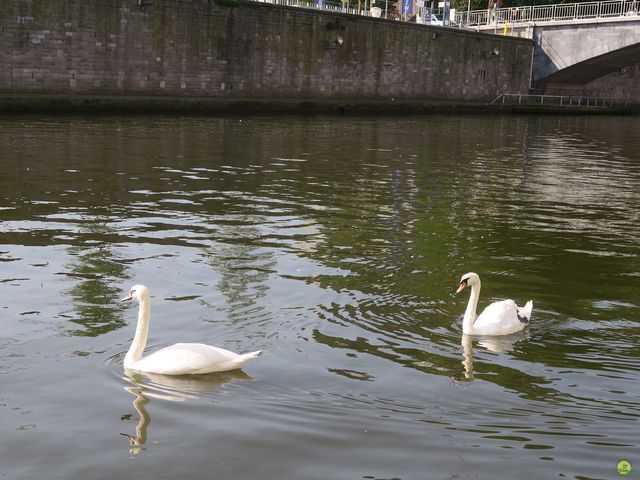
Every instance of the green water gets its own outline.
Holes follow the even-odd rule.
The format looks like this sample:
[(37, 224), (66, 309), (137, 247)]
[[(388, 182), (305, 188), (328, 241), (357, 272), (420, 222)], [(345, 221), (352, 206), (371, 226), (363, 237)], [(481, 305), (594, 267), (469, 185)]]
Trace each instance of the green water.
[[(617, 478), (616, 463), (624, 458), (639, 466), (638, 431), (640, 416), (640, 262), (639, 117), (525, 116), (339, 118), (335, 117), (176, 118), (164, 117), (0, 117), (0, 422), (0, 477), (10, 479), (208, 478), (225, 479), (477, 479), (546, 478)], [(240, 352), (264, 349), (263, 355), (238, 372), (177, 378), (124, 373), (121, 365), (135, 328), (136, 308), (118, 301), (135, 282), (148, 285), (153, 294), (149, 351), (179, 341), (205, 342)], [(469, 294), (454, 295), (461, 274), (477, 271), (483, 279), (480, 308), (495, 299), (534, 300), (534, 317), (527, 331), (511, 337), (462, 339), (461, 320)]]

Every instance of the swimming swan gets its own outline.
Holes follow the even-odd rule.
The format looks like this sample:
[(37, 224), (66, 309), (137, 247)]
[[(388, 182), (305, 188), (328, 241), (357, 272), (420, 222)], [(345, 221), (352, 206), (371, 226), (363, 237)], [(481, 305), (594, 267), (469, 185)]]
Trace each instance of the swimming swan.
[(129, 301), (135, 298), (139, 303), (138, 320), (135, 335), (131, 345), (124, 359), (124, 368), (141, 372), (169, 375), (204, 374), (241, 368), (245, 362), (259, 355), (262, 351), (256, 351), (240, 355), (227, 350), (200, 343), (179, 343), (160, 349), (145, 357), (142, 356), (147, 340), (150, 317), (149, 289), (143, 285), (135, 285), (121, 301)]
[(475, 273), (468, 273), (462, 276), (456, 293), (462, 292), (467, 286), (471, 286), (471, 292), (468, 304), (463, 318), (463, 334), (470, 335), (488, 335), (495, 336), (512, 334), (524, 329), (530, 322), (533, 304), (530, 299), (523, 308), (518, 307), (514, 301), (510, 299), (490, 304), (476, 319), (476, 309), (481, 287), (480, 277)]

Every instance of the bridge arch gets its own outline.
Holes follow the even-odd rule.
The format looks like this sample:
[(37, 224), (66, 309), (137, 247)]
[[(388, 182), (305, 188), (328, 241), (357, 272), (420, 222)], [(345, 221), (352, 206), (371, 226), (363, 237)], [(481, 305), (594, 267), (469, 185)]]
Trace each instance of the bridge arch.
[(535, 26), (533, 30), (534, 56), (532, 75), (533, 84), (554, 82), (565, 83), (585, 83), (634, 63), (640, 61), (640, 17), (635, 17), (626, 21), (619, 21), (591, 23), (568, 23), (560, 25), (545, 25)]

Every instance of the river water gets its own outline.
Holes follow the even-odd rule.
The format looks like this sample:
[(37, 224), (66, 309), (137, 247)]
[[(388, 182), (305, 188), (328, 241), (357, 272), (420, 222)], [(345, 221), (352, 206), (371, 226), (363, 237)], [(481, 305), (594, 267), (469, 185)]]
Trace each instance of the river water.
[[(625, 459), (640, 467), (640, 258), (640, 117), (625, 116), (229, 117), (33, 117), (0, 117), (0, 424), (0, 478), (12, 479), (211, 478), (220, 479), (405, 479), (617, 478), (616, 462)], [(150, 376), (123, 371), (123, 358), (134, 334), (137, 309), (118, 300), (136, 283), (146, 284), (152, 291), (152, 317), (148, 351), (179, 341), (204, 342), (240, 352), (264, 350), (241, 371), (190, 377)], [(454, 295), (461, 274), (477, 271), (484, 282), (479, 307), (503, 298), (534, 302), (533, 320), (524, 333), (502, 338), (462, 338), (461, 321), (469, 293)]]

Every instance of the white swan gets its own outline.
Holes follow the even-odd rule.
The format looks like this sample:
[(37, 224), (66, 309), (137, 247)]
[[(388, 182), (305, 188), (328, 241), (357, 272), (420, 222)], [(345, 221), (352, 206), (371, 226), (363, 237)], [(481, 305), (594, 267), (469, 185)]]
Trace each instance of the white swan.
[(476, 319), (476, 309), (481, 287), (480, 277), (475, 273), (467, 273), (461, 277), (460, 283), (456, 293), (461, 292), (466, 286), (471, 286), (471, 292), (468, 304), (463, 318), (463, 334), (470, 335), (488, 335), (492, 336), (512, 334), (524, 329), (530, 322), (533, 304), (530, 299), (524, 307), (518, 307), (514, 301), (510, 299), (490, 304)]
[(122, 300), (127, 301), (134, 299), (139, 302), (138, 320), (135, 335), (131, 345), (124, 359), (124, 368), (141, 372), (169, 375), (204, 374), (214, 372), (238, 369), (247, 361), (259, 355), (262, 351), (256, 351), (240, 355), (227, 350), (200, 343), (178, 343), (159, 350), (145, 357), (142, 356), (147, 340), (150, 317), (149, 289), (143, 285), (135, 285)]

